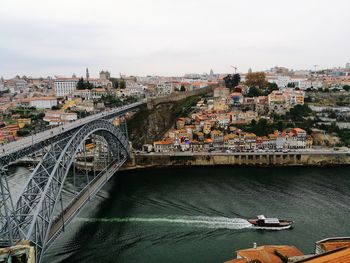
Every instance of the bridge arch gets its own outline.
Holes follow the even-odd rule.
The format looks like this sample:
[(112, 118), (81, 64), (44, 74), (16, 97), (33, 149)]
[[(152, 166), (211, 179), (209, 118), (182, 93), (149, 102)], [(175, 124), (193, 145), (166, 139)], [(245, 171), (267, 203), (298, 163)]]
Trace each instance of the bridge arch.
[(128, 139), (126, 133), (122, 131), (120, 127), (116, 127), (108, 121), (100, 119), (89, 123), (85, 125), (72, 136), (64, 139), (52, 145), (43, 158), (32, 173), (23, 191), (16, 204), (12, 222), (8, 230), (12, 232), (12, 236), (17, 240), (22, 239), (30, 240), (36, 249), (37, 262), (40, 262), (48, 240), (50, 231), (54, 218), (54, 212), (61, 199), (62, 203), (62, 189), (73, 161), (87, 138), (94, 134), (101, 136), (105, 139), (112, 153), (112, 160), (111, 164), (115, 172), (127, 159), (129, 154)]

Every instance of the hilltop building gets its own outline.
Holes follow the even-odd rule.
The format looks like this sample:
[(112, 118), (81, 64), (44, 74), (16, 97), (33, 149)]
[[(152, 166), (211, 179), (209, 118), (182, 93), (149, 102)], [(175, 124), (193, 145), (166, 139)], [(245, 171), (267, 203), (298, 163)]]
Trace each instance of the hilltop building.
[(100, 70), (99, 77), (99, 78), (105, 80), (109, 80), (110, 78), (110, 73), (111, 72), (107, 71), (102, 70), (101, 72)]

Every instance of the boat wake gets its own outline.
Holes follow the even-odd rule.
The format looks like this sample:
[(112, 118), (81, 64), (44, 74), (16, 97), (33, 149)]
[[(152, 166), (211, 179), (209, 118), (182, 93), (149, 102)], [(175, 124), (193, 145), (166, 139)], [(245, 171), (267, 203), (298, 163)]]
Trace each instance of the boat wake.
[(153, 218), (143, 217), (137, 217), (115, 218), (77, 218), (78, 221), (84, 222), (88, 222), (115, 223), (134, 223), (167, 224), (178, 224), (178, 225), (195, 227), (217, 229), (242, 229), (252, 227), (252, 225), (247, 220), (239, 218), (216, 217), (198, 216), (184, 216), (180, 217), (157, 217)]

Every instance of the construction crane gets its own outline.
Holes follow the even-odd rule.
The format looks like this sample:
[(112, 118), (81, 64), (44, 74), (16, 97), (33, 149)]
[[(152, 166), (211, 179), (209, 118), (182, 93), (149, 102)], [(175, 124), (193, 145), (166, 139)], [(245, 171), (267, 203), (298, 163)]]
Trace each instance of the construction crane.
[(237, 68), (236, 66), (232, 66), (231, 64), (232, 69), (233, 67), (235, 71), (235, 75), (236, 74)]

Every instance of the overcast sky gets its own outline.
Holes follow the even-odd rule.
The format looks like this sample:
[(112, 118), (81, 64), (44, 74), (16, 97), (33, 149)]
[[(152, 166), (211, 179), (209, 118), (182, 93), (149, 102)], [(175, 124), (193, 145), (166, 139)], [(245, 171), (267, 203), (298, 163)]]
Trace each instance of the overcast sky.
[(342, 0), (212, 0), (101, 0), (95, 1), (77, 0), (0, 0), (0, 76), (12, 77), (17, 74), (35, 76), (83, 74), (88, 66), (92, 76), (97, 76), (99, 69), (109, 69), (114, 77), (121, 74), (142, 75), (180, 75), (190, 72), (207, 73), (211, 68), (216, 72), (231, 72), (230, 65), (237, 66), (239, 71), (244, 72), (250, 67), (254, 70), (267, 69), (276, 65), (297, 69), (311, 68), (318, 64), (321, 68), (341, 66), (350, 61), (350, 0)]

